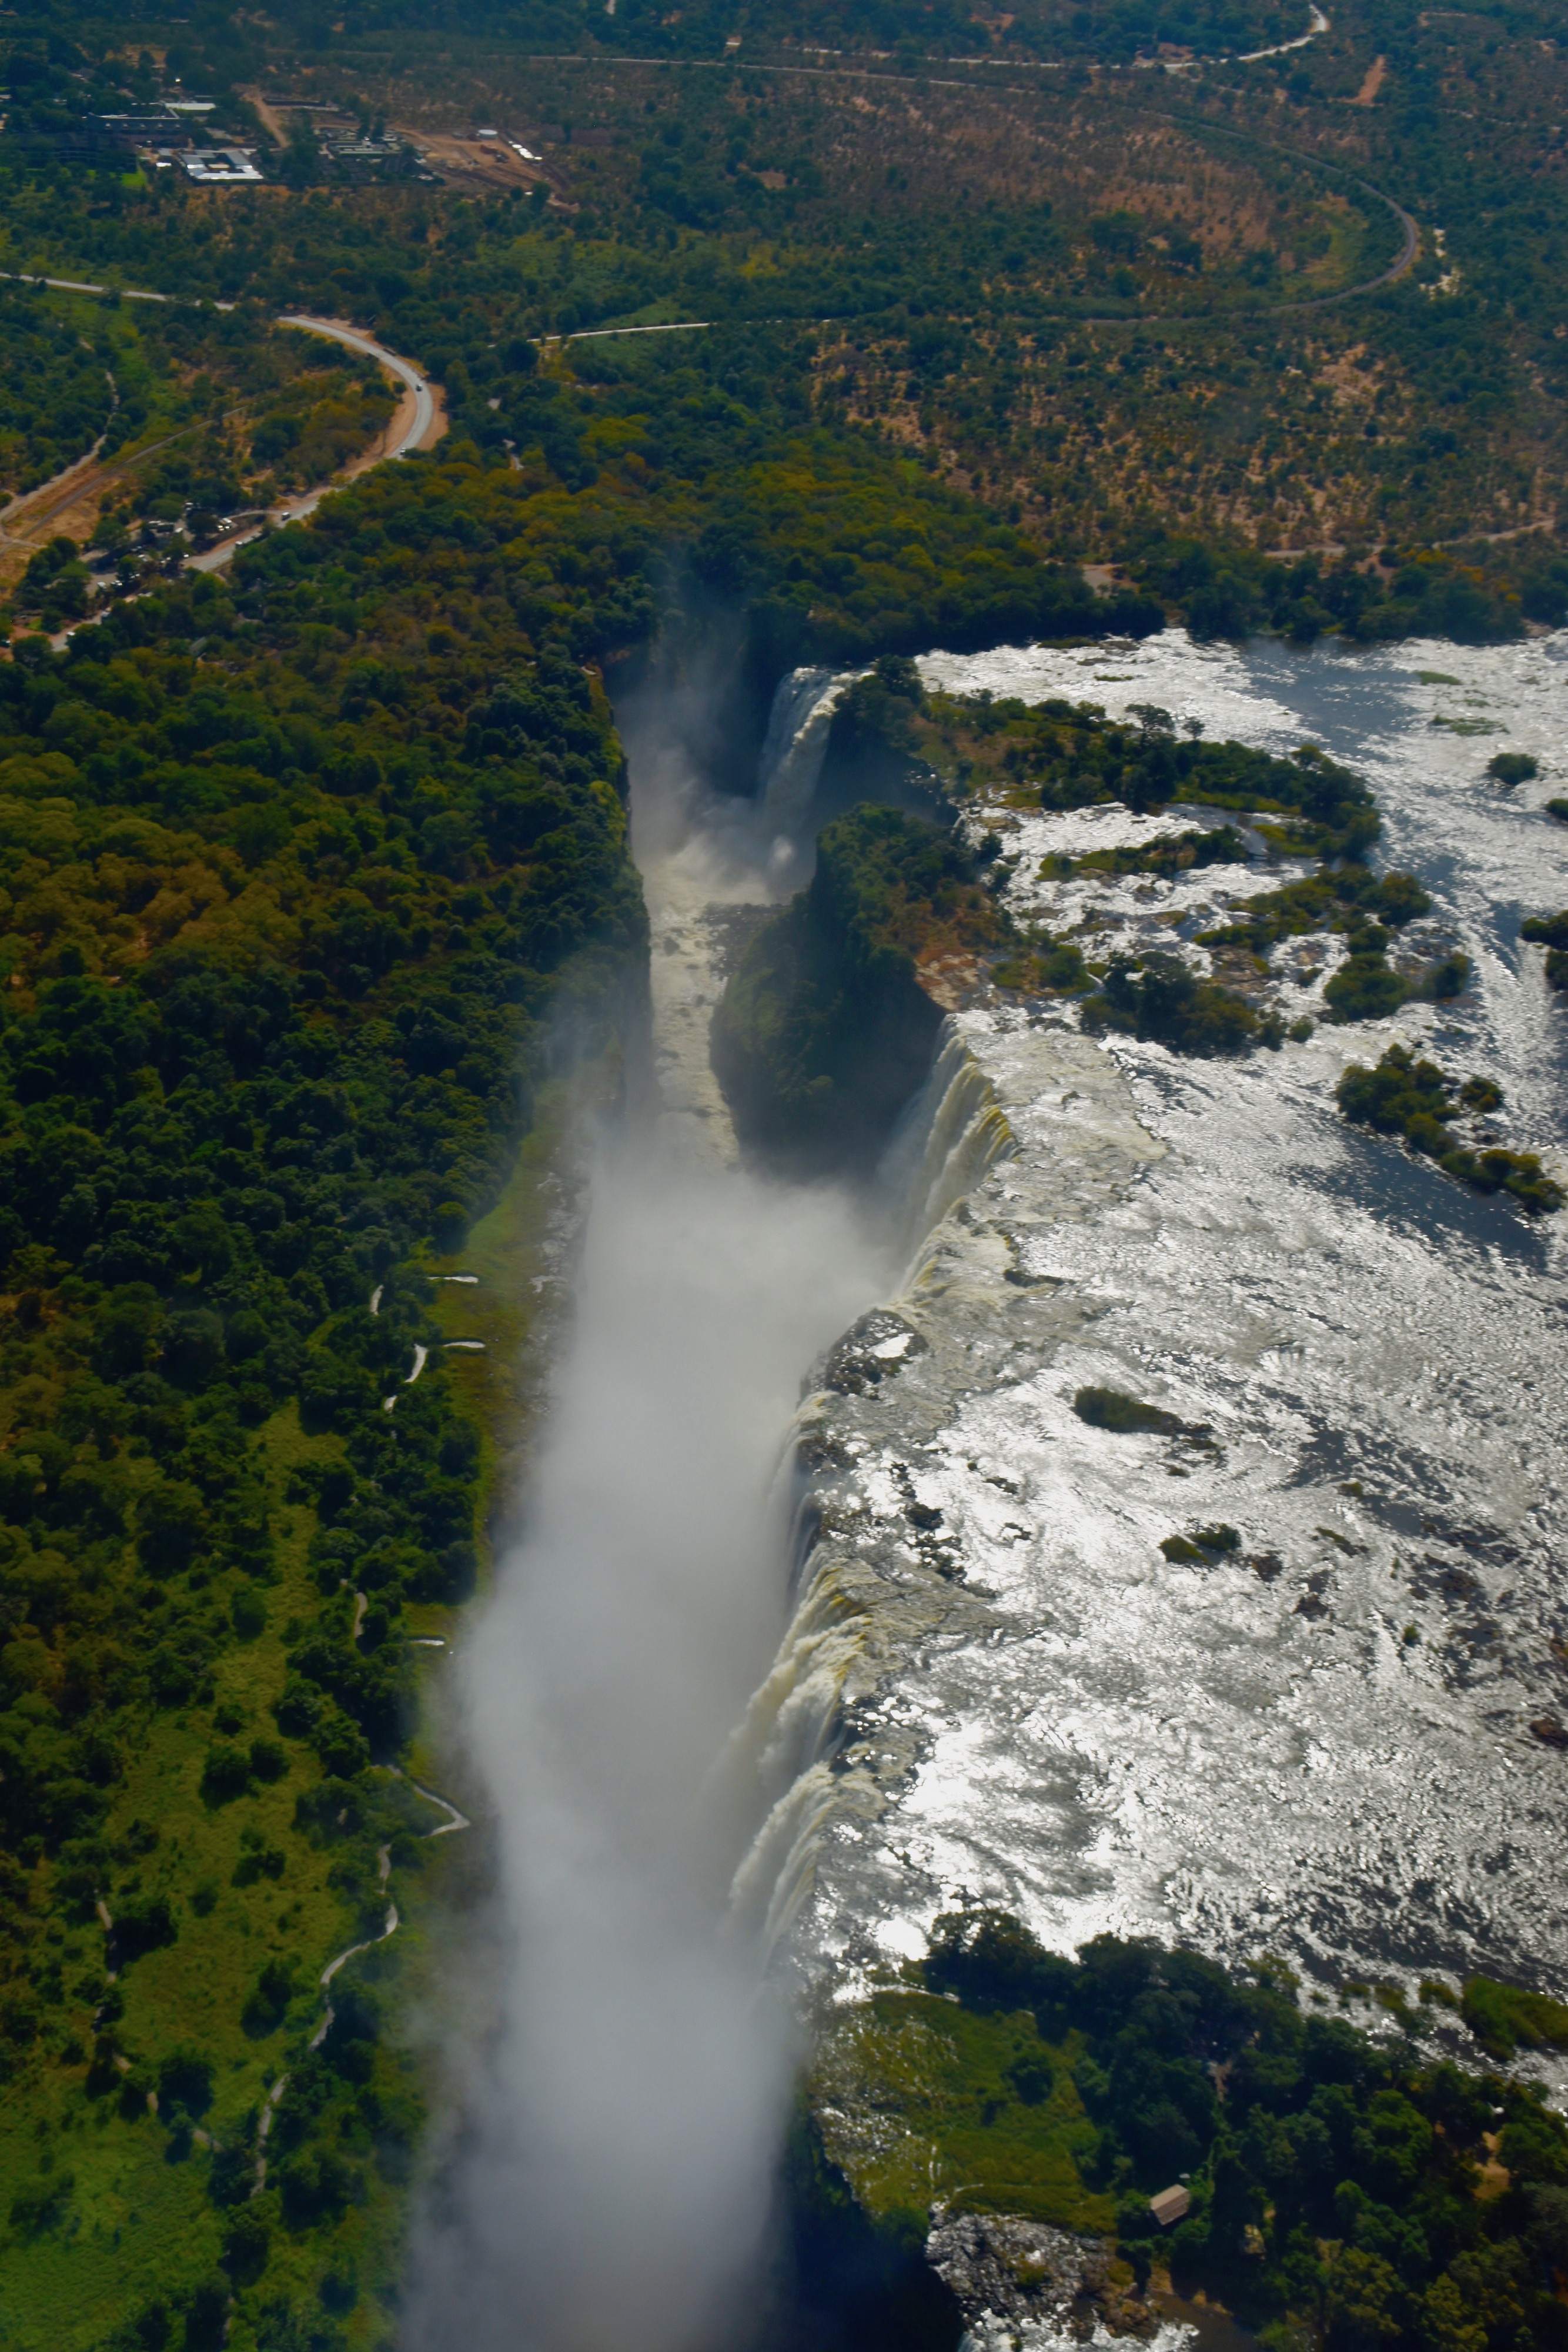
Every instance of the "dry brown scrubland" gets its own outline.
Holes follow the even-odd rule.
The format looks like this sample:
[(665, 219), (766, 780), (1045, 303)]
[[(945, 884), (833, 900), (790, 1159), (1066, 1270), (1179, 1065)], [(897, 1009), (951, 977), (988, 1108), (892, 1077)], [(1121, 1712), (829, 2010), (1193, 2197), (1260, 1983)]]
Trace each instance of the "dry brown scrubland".
[[(1385, 318), (1366, 302), (1291, 312), (1371, 273), (1358, 249), (1389, 217), (1338, 170), (1382, 182), (1377, 108), (1399, 94), (1387, 71), (1364, 102), (1375, 51), (1351, 24), (1313, 53), (1325, 103), (1288, 107), (1270, 68), (1234, 91), (1146, 75), (1007, 84), (844, 69), (816, 76), (587, 60), (561, 64), (442, 51), (428, 71), (366, 82), (374, 102), (413, 128), (570, 122), (575, 143), (549, 149), (549, 171), (567, 198), (609, 226), (636, 195), (643, 153), (674, 119), (714, 148), (747, 111), (755, 131), (743, 176), (783, 184), (786, 201), (761, 235), (794, 253), (853, 246), (860, 219), (903, 225), (931, 248), (930, 310), (956, 321), (963, 351), (946, 373), (910, 366), (908, 321), (852, 320), (826, 329), (813, 371), (822, 416), (867, 425), (925, 456), (947, 479), (1001, 506), (1058, 552), (1101, 555), (1142, 517), (1202, 534), (1235, 530), (1264, 545), (1305, 546), (1513, 531), (1552, 518), (1567, 449), (1556, 400), (1527, 370), (1478, 432), (1467, 419), (1467, 463), (1423, 465), (1422, 436), (1454, 421), (1418, 383)], [(1132, 263), (1094, 248), (1089, 224), (1110, 214), (1132, 216), (1142, 244)], [(1551, 109), (1561, 62), (1520, 81), (1521, 122)], [(1141, 316), (1114, 326), (1062, 317), (1126, 301), (1131, 278)], [(1189, 238), (1201, 249), (1201, 271), (1174, 268), (1172, 249)], [(964, 226), (986, 238), (977, 258), (953, 266)], [(1022, 225), (1030, 251), (1021, 271), (1003, 265)], [(1240, 273), (1271, 257), (1276, 268), (1244, 296)], [(1432, 223), (1427, 223), (1417, 272), (1436, 274)], [(1449, 71), (1442, 93), (1457, 101), (1469, 86)], [(590, 150), (577, 142), (591, 129), (613, 142)], [(1218, 302), (1253, 316), (1198, 316)], [(1185, 109), (1192, 127), (1160, 118)]]

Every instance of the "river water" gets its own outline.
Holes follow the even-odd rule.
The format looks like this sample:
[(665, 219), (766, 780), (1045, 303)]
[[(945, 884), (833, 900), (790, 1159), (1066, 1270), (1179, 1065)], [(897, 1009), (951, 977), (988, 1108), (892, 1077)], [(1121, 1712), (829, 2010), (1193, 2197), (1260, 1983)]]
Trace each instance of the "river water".
[[(725, 972), (751, 928), (806, 875), (827, 677), (787, 680), (757, 803), (705, 795), (673, 709), (622, 711), (651, 928), (653, 1103), (594, 1173), (574, 1327), (527, 1518), (463, 1670), (477, 1765), (493, 1799), (503, 1971), (461, 2101), (463, 2131), (423, 2221), (411, 2341), (509, 2346), (523, 2308), (540, 2350), (634, 2340), (675, 2352), (726, 2340), (764, 2229), (769, 2171), (793, 2055), (787, 2005), (758, 1998), (758, 1951), (805, 2011), (852, 1998), (924, 1944), (933, 1916), (963, 1898), (1005, 1904), (1063, 1951), (1103, 1928), (1181, 1939), (1223, 1956), (1282, 1953), (1313, 1988), (1475, 1968), (1568, 1991), (1561, 1832), (1567, 1760), (1527, 1728), (1565, 1705), (1563, 1364), (1568, 1307), (1563, 1217), (1532, 1223), (1337, 1118), (1333, 1087), (1345, 1062), (1405, 1036), (1504, 1084), (1500, 1131), (1564, 1170), (1563, 1017), (1517, 934), (1521, 913), (1563, 904), (1565, 833), (1539, 810), (1568, 769), (1565, 640), (1475, 654), (1437, 646), (1365, 656), (1197, 647), (1174, 632), (1141, 646), (927, 656), (928, 685), (1163, 707), (1276, 751), (1311, 737), (1372, 779), (1386, 817), (1385, 854), (1432, 890), (1426, 949), (1463, 944), (1478, 980), (1461, 1001), (1225, 1064), (1078, 1034), (1071, 1010), (956, 990), (938, 1066), (890, 1151), (875, 1218), (831, 1191), (773, 1186), (745, 1171), (707, 1055)], [(1040, 878), (1043, 857), (1194, 821), (975, 811), (1005, 836), (1014, 910), (1103, 947), (1189, 937), (1260, 878), (1244, 869), (1063, 884)], [(1083, 1424), (1071, 1400), (1087, 1383), (1124, 1389), (1176, 1415), (1180, 1433), (1123, 1437)], [(1293, 949), (1274, 991), (1286, 1013), (1312, 1013), (1336, 949)], [(1224, 1521), (1240, 1540), (1209, 1565), (1168, 1561), (1160, 1540)], [(1538, 754), (1540, 781), (1502, 794), (1481, 773), (1500, 746)]]
[[(1225, 1957), (1281, 1952), (1317, 1988), (1476, 1969), (1568, 1991), (1561, 1832), (1568, 1761), (1528, 1729), (1567, 1700), (1563, 1385), (1568, 1297), (1563, 1217), (1532, 1222), (1337, 1118), (1333, 1089), (1343, 1066), (1402, 1037), (1505, 1087), (1499, 1132), (1564, 1175), (1563, 1014), (1518, 935), (1521, 916), (1564, 903), (1566, 833), (1540, 810), (1568, 772), (1568, 638), (1480, 651), (1423, 644), (1370, 655), (1197, 646), (1174, 631), (1139, 646), (1012, 650), (921, 661), (927, 686), (1162, 707), (1273, 751), (1312, 740), (1369, 776), (1384, 810), (1385, 862), (1415, 869), (1435, 898), (1426, 945), (1463, 944), (1477, 977), (1465, 997), (1232, 1063), (1185, 1061), (1155, 1045), (1085, 1040), (1063, 1010), (970, 1001), (950, 1021), (947, 1066), (903, 1146), (940, 1165), (953, 1139), (929, 1134), (956, 1069), (967, 1064), (970, 1114), (1004, 1118), (1011, 1145), (923, 1244), (862, 1349), (818, 1365), (798, 1422), (805, 1543), (790, 1625), (742, 1736), (765, 1825), (736, 1881), (738, 1909), (768, 1939), (809, 2000), (847, 1998), (923, 1945), (933, 1915), (966, 1897), (1007, 1905), (1060, 1950), (1103, 1929), (1182, 1939)], [(1004, 833), (1014, 909), (1104, 948), (1192, 934), (1263, 877), (1212, 867), (1176, 881), (1042, 882), (1041, 856), (1192, 823), (1092, 811), (1061, 816), (977, 814)], [(1091, 1383), (1146, 1398), (1204, 1436), (1121, 1436), (1084, 1425), (1071, 1400)], [(1288, 1016), (1314, 1012), (1338, 947), (1320, 940), (1287, 964), (1274, 994)], [(1160, 1540), (1224, 1523), (1240, 1544), (1207, 1565), (1167, 1561)], [(1505, 793), (1482, 772), (1499, 748), (1536, 753), (1540, 781)]]

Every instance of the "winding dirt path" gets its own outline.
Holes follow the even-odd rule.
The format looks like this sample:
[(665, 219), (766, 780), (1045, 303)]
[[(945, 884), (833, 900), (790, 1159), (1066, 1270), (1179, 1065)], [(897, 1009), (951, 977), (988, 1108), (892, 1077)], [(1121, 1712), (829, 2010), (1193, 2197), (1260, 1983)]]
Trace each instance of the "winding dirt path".
[[(389, 1902), (382, 1933), (356, 1943), (332, 1958), (317, 1979), (323, 1997), (323, 2013), (307, 2048), (312, 2053), (320, 2047), (331, 2027), (335, 2014), (329, 1995), (333, 1979), (349, 1960), (391, 1938), (402, 1924), (395, 1903)], [(276, 2111), (290, 2079), (286, 2072), (273, 2084), (264, 2102), (257, 2127), (256, 2172), (250, 2194), (254, 2199), (265, 2189), (267, 2166), (267, 2145)], [(473, 1826), (455, 1804), (410, 1779), (409, 1785), (415, 1793), (442, 1811), (449, 1817), (423, 1834), (428, 1841)], [(390, 1846), (378, 1849), (378, 1879), (383, 1890), (387, 1887), (392, 1868)], [(396, 1766), (387, 1768), (393, 1777), (406, 1778)]]

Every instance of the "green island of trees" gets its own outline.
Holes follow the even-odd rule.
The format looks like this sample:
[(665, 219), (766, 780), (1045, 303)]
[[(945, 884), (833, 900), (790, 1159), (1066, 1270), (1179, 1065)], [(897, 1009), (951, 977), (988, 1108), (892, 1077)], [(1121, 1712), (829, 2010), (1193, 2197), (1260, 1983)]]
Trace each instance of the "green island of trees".
[(1339, 1023), (1382, 1017), (1411, 1000), (1438, 1001), (1461, 994), (1469, 979), (1469, 959), (1454, 950), (1415, 972), (1399, 972), (1388, 961), (1388, 951), (1400, 927), (1430, 910), (1431, 900), (1411, 875), (1396, 872), (1377, 876), (1353, 856), (1336, 864), (1326, 861), (1314, 875), (1245, 901), (1243, 915), (1198, 935), (1203, 945), (1244, 947), (1261, 961), (1281, 940), (1322, 930), (1343, 935), (1348, 953), (1323, 988), (1328, 1017)]
[(1344, 1118), (1385, 1134), (1400, 1136), (1413, 1151), (1430, 1157), (1448, 1174), (1482, 1192), (1506, 1191), (1530, 1214), (1550, 1213), (1563, 1206), (1564, 1191), (1542, 1171), (1538, 1155), (1515, 1152), (1494, 1140), (1456, 1141), (1450, 1124), (1465, 1116), (1483, 1121), (1501, 1107), (1503, 1097), (1494, 1080), (1474, 1076), (1459, 1085), (1437, 1065), (1397, 1045), (1387, 1049), (1375, 1067), (1351, 1063), (1339, 1082), (1335, 1096)]
[(1079, 1388), (1072, 1398), (1072, 1411), (1085, 1424), (1120, 1433), (1155, 1433), (1171, 1435), (1182, 1433), (1185, 1426), (1177, 1416), (1110, 1387), (1091, 1385)]
[(1544, 968), (1548, 985), (1554, 990), (1568, 989), (1568, 909), (1554, 916), (1527, 919), (1521, 927), (1521, 936), (1526, 941), (1545, 946), (1547, 950)]

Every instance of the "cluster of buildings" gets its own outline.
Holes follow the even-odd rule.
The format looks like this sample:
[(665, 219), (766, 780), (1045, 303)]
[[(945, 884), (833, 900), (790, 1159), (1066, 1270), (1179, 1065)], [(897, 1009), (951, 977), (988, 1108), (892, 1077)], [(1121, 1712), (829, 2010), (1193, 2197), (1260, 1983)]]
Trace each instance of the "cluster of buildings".
[[(67, 130), (30, 130), (22, 123), (6, 124), (12, 135), (60, 161), (99, 166), (137, 163), (147, 172), (177, 172), (196, 184), (210, 185), (260, 184), (267, 175), (253, 149), (215, 139), (215, 100), (175, 98), (124, 111), (104, 111), (83, 115)], [(361, 128), (343, 119), (331, 120), (331, 110), (309, 107), (319, 155), (324, 165), (349, 178), (371, 178), (416, 168), (420, 160), (404, 141), (365, 135)]]
[(259, 183), (265, 176), (251, 151), (238, 146), (200, 143), (216, 107), (213, 100), (172, 100), (131, 110), (84, 114), (66, 131), (18, 131), (26, 143), (46, 147), (58, 161), (100, 165), (134, 160), (150, 169), (183, 171), (193, 181), (211, 183)]

